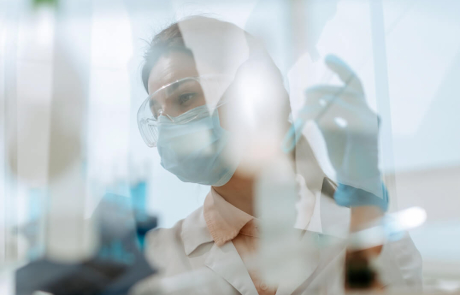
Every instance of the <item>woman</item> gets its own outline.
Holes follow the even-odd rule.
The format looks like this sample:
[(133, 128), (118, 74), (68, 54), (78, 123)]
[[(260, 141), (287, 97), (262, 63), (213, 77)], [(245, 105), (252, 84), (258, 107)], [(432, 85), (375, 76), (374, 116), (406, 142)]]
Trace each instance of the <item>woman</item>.
[[(309, 249), (298, 269), (292, 268), (292, 280), (275, 283), (263, 281), (260, 268), (254, 262), (259, 234), (254, 198), (259, 177), (277, 158), (297, 165), (297, 171), (302, 174), (309, 191), (334, 191), (303, 137), (292, 152), (283, 153), (280, 144), (289, 129), (288, 119), (290, 114), (289, 98), (283, 86), (281, 75), (268, 55), (252, 36), (232, 24), (205, 17), (194, 17), (172, 25), (155, 36), (145, 56), (145, 64), (142, 70), (142, 79), (149, 96), (140, 108), (138, 115), (139, 128), (147, 145), (158, 148), (162, 166), (183, 181), (212, 186), (203, 206), (170, 229), (159, 229), (148, 234), (147, 258), (161, 271), (161, 275), (139, 284), (135, 290), (139, 294), (161, 288), (166, 290), (215, 294), (298, 294), (315, 290), (330, 294), (343, 291), (343, 243), (320, 247), (312, 246), (319, 235), (302, 228), (299, 240), (302, 249)], [(386, 260), (385, 270), (392, 276), (381, 277), (382, 285), (415, 285), (419, 284), (417, 268), (403, 269), (414, 260), (407, 256), (408, 262), (401, 268), (398, 256)], [(381, 206), (361, 206), (376, 204), (363, 202), (352, 213), (352, 225), (381, 215)], [(312, 207), (300, 207), (299, 214), (310, 221)], [(392, 246), (384, 247), (380, 256), (392, 255)], [(403, 253), (417, 253), (411, 242), (407, 242), (411, 248)], [(282, 263), (289, 265), (294, 261), (287, 259)], [(346, 202), (342, 205), (355, 206)]]

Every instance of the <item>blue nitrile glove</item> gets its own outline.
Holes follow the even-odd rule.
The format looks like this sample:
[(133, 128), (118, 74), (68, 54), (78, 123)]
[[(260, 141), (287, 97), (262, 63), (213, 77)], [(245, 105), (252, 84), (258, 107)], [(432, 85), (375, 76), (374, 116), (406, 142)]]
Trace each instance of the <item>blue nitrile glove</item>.
[(287, 151), (294, 145), (306, 122), (310, 120), (314, 120), (322, 133), (325, 140), (330, 161), (336, 172), (337, 180), (339, 184), (333, 197), (339, 205), (350, 207), (373, 205), (377, 206), (386, 212), (388, 205), (388, 195), (381, 179), (381, 174), (378, 168), (378, 146), (379, 118), (367, 105), (362, 85), (359, 79), (346, 63), (334, 55), (328, 55), (325, 60), (326, 65), (344, 82), (344, 86), (320, 85), (305, 90), (306, 102), (297, 119), (294, 123), (284, 142), (284, 149)]

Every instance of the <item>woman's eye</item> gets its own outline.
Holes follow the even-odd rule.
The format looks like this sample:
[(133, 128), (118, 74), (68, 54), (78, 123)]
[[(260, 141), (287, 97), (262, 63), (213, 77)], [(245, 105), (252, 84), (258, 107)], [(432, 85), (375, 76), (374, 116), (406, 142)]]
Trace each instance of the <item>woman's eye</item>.
[(187, 94), (183, 94), (179, 96), (179, 104), (181, 104), (181, 105), (189, 101), (195, 97), (196, 93), (185, 93)]

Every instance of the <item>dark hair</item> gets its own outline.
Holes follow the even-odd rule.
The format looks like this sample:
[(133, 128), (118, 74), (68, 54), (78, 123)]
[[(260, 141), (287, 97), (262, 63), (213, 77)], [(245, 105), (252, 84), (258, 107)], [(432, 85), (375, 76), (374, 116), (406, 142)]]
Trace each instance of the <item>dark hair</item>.
[(151, 70), (156, 63), (160, 57), (173, 51), (177, 51), (184, 52), (188, 54), (193, 57), (192, 51), (185, 46), (184, 40), (181, 32), (178, 23), (176, 22), (164, 29), (159, 33), (155, 35), (151, 42), (150, 42), (148, 50), (144, 53), (144, 60), (145, 62), (141, 72), (143, 84), (148, 93), (148, 81)]
[[(154, 36), (147, 49), (144, 55), (145, 62), (141, 72), (143, 84), (148, 93), (148, 80), (150, 72), (157, 62), (159, 58), (172, 52), (177, 51), (185, 53), (194, 58), (194, 56), (191, 49), (186, 46), (184, 40), (180, 27), (180, 23), (191, 22), (203, 25), (203, 27), (213, 27), (222, 25), (226, 26), (226, 30), (230, 28), (239, 28), (231, 23), (207, 16), (199, 15), (194, 15), (186, 18), (170, 25)], [(201, 30), (201, 28), (193, 28), (196, 30)]]

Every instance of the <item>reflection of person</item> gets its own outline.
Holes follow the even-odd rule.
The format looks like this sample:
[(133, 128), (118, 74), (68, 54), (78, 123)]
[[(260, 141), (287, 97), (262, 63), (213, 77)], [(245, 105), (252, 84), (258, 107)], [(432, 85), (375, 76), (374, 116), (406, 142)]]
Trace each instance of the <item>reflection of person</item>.
[[(155, 36), (145, 57), (146, 61), (142, 74), (144, 85), (149, 94), (138, 113), (139, 128), (146, 144), (158, 148), (162, 166), (183, 181), (208, 185), (212, 187), (202, 206), (172, 228), (156, 230), (148, 234), (146, 250), (149, 260), (162, 270), (163, 277), (171, 277), (190, 271), (203, 270), (219, 288), (218, 293), (243, 294), (291, 294), (297, 287), (310, 288), (323, 288), (329, 294), (337, 293), (342, 287), (343, 248), (327, 247), (311, 253), (312, 257), (305, 264), (305, 271), (301, 281), (288, 285), (270, 286), (263, 282), (257, 269), (250, 263), (252, 254), (256, 252), (258, 232), (253, 203), (255, 179), (264, 163), (253, 159), (258, 157), (280, 148), (276, 143), (273, 147), (263, 145), (264, 149), (255, 152), (241, 141), (235, 143), (233, 120), (243, 120), (247, 109), (232, 105), (242, 97), (238, 86), (247, 85), (242, 91), (249, 91), (253, 94), (244, 98), (258, 100), (258, 93), (263, 93), (262, 114), (255, 112), (255, 123), (247, 124), (247, 129), (257, 130), (252, 134), (265, 134), (267, 126), (274, 126), (270, 135), (280, 142), (288, 127), (287, 120), (289, 115), (288, 96), (282, 85), (282, 80), (271, 60), (250, 36), (234, 25), (205, 17), (194, 17), (172, 25)], [(385, 260), (385, 270), (390, 274), (384, 285), (405, 285), (416, 284), (418, 272), (417, 265), (410, 267), (416, 252), (409, 239), (407, 248), (391, 254), (391, 245), (380, 255), (394, 255)], [(316, 176), (306, 176), (307, 186), (321, 188), (325, 176), (310, 153), (311, 159), (299, 159), (310, 164), (308, 173)], [(242, 36), (242, 48), (249, 47), (248, 55), (233, 55), (237, 50), (234, 43), (238, 34)], [(259, 75), (271, 79), (260, 83), (244, 83), (258, 80)], [(302, 236), (307, 238), (316, 235), (303, 229)], [(140, 283), (136, 291), (143, 290), (152, 285)], [(199, 286), (200, 293), (206, 293), (206, 286)], [(405, 255), (406, 261), (396, 261), (401, 255)], [(245, 140), (256, 146), (252, 137)], [(242, 133), (250, 131), (239, 129)], [(274, 104), (278, 107), (270, 108)]]

